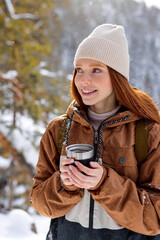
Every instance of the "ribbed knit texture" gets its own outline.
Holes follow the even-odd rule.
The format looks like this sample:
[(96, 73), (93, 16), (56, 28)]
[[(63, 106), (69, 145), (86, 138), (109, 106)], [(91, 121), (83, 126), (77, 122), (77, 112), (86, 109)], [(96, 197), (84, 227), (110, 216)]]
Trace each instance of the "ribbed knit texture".
[(89, 109), (91, 108), (88, 108), (88, 117), (92, 125), (94, 126), (95, 130), (97, 130), (101, 122), (106, 119), (114, 115), (118, 112), (121, 107), (121, 104), (119, 104), (116, 108), (109, 112), (101, 114), (96, 113)]
[(74, 62), (74, 66), (76, 66), (76, 63), (78, 59), (82, 58), (86, 58), (95, 60), (99, 61), (112, 68), (123, 75), (128, 81), (129, 79), (129, 62), (128, 45), (123, 26), (108, 24), (103, 24), (94, 29), (92, 33), (86, 38), (82, 41), (77, 50), (75, 55)]

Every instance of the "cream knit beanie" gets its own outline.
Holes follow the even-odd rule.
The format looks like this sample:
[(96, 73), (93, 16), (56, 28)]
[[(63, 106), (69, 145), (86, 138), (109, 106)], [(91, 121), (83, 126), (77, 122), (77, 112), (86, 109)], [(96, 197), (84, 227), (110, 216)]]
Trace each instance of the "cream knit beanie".
[(108, 24), (104, 24), (95, 28), (91, 34), (81, 42), (76, 52), (74, 60), (74, 66), (76, 66), (76, 61), (81, 58), (87, 58), (99, 61), (103, 63), (112, 68), (123, 75), (128, 81), (129, 79), (129, 60), (128, 45), (123, 26)]

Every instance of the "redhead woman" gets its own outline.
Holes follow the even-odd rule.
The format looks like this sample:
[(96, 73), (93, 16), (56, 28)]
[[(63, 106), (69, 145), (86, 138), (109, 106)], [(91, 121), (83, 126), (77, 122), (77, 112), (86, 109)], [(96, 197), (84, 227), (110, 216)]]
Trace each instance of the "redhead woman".
[[(32, 205), (38, 213), (52, 219), (49, 231), (47, 235), (47, 240), (105, 240), (133, 240), (160, 239), (160, 118), (158, 110), (152, 99), (145, 93), (130, 86), (129, 81), (129, 58), (127, 41), (123, 26), (108, 24), (104, 24), (95, 28), (91, 34), (79, 45), (75, 55), (74, 62), (75, 68), (71, 88), (73, 99), (65, 114), (54, 119), (47, 128), (42, 138), (40, 145), (39, 159), (37, 164), (34, 182), (31, 192)], [(141, 119), (147, 122), (147, 156), (138, 168), (135, 152), (135, 135), (136, 124)], [(66, 146), (77, 144), (90, 144), (94, 149), (94, 159), (86, 166), (72, 158), (66, 158)], [(58, 151), (59, 134), (67, 117), (65, 142), (60, 146), (61, 152)]]

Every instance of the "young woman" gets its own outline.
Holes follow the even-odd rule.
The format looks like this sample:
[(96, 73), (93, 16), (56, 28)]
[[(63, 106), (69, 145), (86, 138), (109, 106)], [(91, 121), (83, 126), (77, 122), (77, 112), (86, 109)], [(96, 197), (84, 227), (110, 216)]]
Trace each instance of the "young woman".
[[(97, 27), (79, 46), (75, 55), (74, 63), (75, 67), (71, 89), (74, 100), (69, 107), (65, 115), (55, 118), (49, 125), (41, 141), (39, 159), (37, 164), (33, 187), (31, 193), (32, 205), (39, 213), (52, 219), (47, 239), (62, 240), (105, 240), (133, 240), (160, 239), (160, 140), (160, 118), (157, 107), (148, 95), (134, 88), (129, 85), (129, 60), (127, 40), (122, 26), (108, 24), (104, 24)], [(135, 132), (136, 124), (141, 119), (147, 120), (148, 147), (146, 160), (138, 168), (135, 153)], [(77, 143), (82, 143), (94, 146), (95, 158), (91, 163), (89, 168), (79, 162), (65, 156), (65, 146)], [(60, 146), (59, 138), (63, 138), (61, 133), (66, 117), (68, 120), (66, 138), (66, 144)], [(61, 155), (57, 150), (62, 148)]]

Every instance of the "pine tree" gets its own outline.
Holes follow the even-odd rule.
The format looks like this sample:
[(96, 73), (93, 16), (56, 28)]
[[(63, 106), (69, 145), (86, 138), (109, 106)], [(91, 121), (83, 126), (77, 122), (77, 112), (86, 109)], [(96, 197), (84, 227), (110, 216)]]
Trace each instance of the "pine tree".
[[(0, 32), (1, 30), (0, 39), (1, 44), (0, 47), (0, 83), (3, 88), (1, 88), (1, 93), (6, 83), (1, 74), (14, 69), (17, 73), (17, 79), (19, 86), (22, 90), (23, 98), (21, 101), (16, 101), (18, 100), (13, 93), (13, 83), (12, 84), (11, 89), (6, 88), (4, 93), (0, 100), (0, 104), (3, 109), (8, 108), (12, 110), (13, 114), (13, 124), (15, 127), (16, 121), (16, 112), (22, 113), (27, 110), (34, 120), (43, 119), (43, 116), (53, 110), (56, 105), (52, 96), (53, 105), (50, 101), (51, 94), (48, 95), (47, 88), (44, 87), (44, 77), (40, 75), (38, 66), (43, 61), (50, 60), (52, 55), (52, 51), (57, 47), (58, 41), (58, 34), (61, 29), (61, 24), (54, 9), (63, 4), (61, 2), (45, 0), (46, 1), (38, 0), (35, 2), (28, 0), (23, 1), (15, 0), (10, 1), (10, 5), (7, 4), (9, 1), (4, 0), (0, 8)], [(8, 101), (5, 97), (7, 92), (13, 98)], [(59, 80), (54, 78), (52, 80), (54, 83), (55, 87)], [(54, 30), (52, 33), (49, 27), (52, 23)], [(55, 99), (61, 97), (55, 95)], [(9, 82), (14, 82), (11, 78)], [(48, 61), (47, 67), (50, 68)], [(44, 104), (41, 102), (47, 102)]]
[[(35, 121), (41, 119), (47, 124), (50, 112), (56, 112), (57, 108), (59, 113), (66, 105), (66, 100), (63, 95), (66, 95), (66, 88), (68, 81), (62, 76), (56, 73), (56, 69), (58, 59), (53, 58), (53, 52), (58, 46), (60, 34), (63, 30), (63, 26), (56, 12), (59, 8), (67, 7), (67, 1), (36, 0), (36, 3), (32, 0), (26, 0), (22, 1), (16, 0), (3, 0), (0, 7), (0, 96), (0, 111), (4, 113), (7, 109), (13, 115), (12, 126), (7, 122), (1, 120), (0, 124), (9, 130), (7, 134), (0, 129), (0, 161), (6, 161), (7, 167), (0, 166), (0, 192), (1, 196), (0, 211), (10, 210), (15, 207), (19, 207), (26, 210), (30, 207), (29, 198), (30, 190), (35, 169), (28, 163), (23, 151), (16, 149), (11, 136), (15, 131), (19, 131), (23, 135), (25, 131), (16, 123), (16, 117), (18, 113), (30, 115)], [(45, 70), (55, 72), (52, 77), (47, 77), (41, 74), (43, 62), (45, 66)], [(33, 143), (41, 133), (34, 131), (33, 138), (29, 136), (29, 140), (36, 149), (37, 147), (36, 143)], [(22, 186), (23, 192), (19, 191)]]

